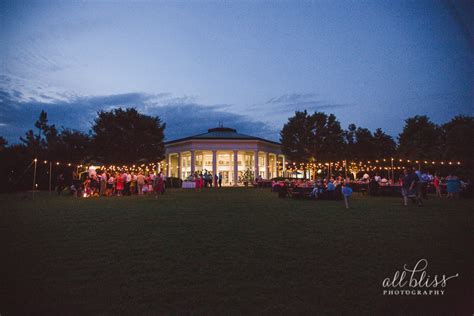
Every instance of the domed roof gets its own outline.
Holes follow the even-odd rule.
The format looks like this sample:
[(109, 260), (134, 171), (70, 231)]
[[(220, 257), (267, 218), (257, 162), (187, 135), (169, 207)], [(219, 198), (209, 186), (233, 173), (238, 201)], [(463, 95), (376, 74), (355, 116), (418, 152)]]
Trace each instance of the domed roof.
[(173, 140), (165, 143), (166, 145), (170, 144), (184, 141), (189, 140), (210, 140), (214, 139), (219, 140), (217, 139), (223, 140), (227, 139), (234, 140), (258, 140), (274, 144), (280, 145), (279, 143), (261, 138), (243, 134), (237, 132), (237, 130), (232, 128), (220, 126), (214, 128), (210, 128), (207, 133), (200, 134), (184, 138)]

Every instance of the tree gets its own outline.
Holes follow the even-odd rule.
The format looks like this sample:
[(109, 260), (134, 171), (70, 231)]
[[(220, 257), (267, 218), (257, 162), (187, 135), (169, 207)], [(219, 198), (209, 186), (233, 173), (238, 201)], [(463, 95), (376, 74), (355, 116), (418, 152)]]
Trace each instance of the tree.
[(415, 116), (404, 121), (407, 122), (406, 123), (401, 134), (399, 134), (399, 154), (407, 158), (418, 159), (432, 159), (436, 157), (439, 157), (440, 153), (442, 138), (442, 131), (437, 125), (430, 121), (427, 116)]
[(334, 114), (327, 115), (321, 112), (315, 112), (312, 116), (314, 123), (312, 131), (312, 138), (314, 149), (312, 153), (314, 159), (318, 161), (334, 161), (343, 158), (345, 145), (344, 142), (344, 132), (341, 127), (339, 122)]
[(0, 151), (5, 149), (8, 144), (7, 140), (4, 137), (0, 136)]
[[(316, 112), (309, 116), (306, 110), (302, 112), (297, 111), (293, 117), (289, 118), (287, 123), (284, 126), (280, 134), (281, 136), (282, 150), (289, 160), (296, 163), (321, 162), (333, 161), (342, 157), (344, 149), (344, 133), (339, 123), (333, 114), (327, 115), (321, 112)], [(303, 166), (304, 174), (306, 177), (306, 167)]]
[(395, 154), (396, 150), (396, 143), (393, 138), (393, 137), (383, 132), (381, 128), (377, 128), (373, 136), (373, 140), (375, 145), (374, 152), (374, 157), (371, 159), (377, 159), (383, 157), (391, 157)]
[(355, 153), (356, 148), (355, 147), (356, 141), (356, 137), (355, 133), (357, 129), (356, 125), (354, 124), (350, 124), (347, 129), (344, 133), (344, 138), (346, 146), (346, 158), (351, 158), (352, 160), (355, 156), (356, 151)]
[(46, 145), (44, 158), (51, 160), (74, 162), (80, 162), (92, 156), (91, 147), (90, 145), (91, 141), (89, 136), (79, 131), (68, 129), (63, 127), (59, 133), (53, 125), (49, 130), (46, 137)]
[(47, 114), (44, 110), (42, 110), (37, 121), (35, 122), (35, 126), (38, 130), (38, 132), (37, 136), (40, 140), (46, 134), (49, 128)]
[(48, 136), (50, 141), (52, 141), (51, 134), (52, 132), (54, 137), (57, 133), (54, 125), (50, 126), (49, 127), (48, 122), (47, 113), (43, 110), (42, 110), (37, 121), (36, 121), (34, 125), (38, 130), (37, 134), (31, 129), (25, 133), (25, 137), (20, 137), (20, 140), (26, 145), (27, 149), (31, 156), (39, 157), (40, 156), (45, 156), (47, 150), (47, 146)]
[(346, 149), (348, 157), (352, 160), (368, 160), (392, 156), (396, 148), (396, 144), (392, 137), (386, 134), (379, 128), (373, 134), (366, 128), (356, 127), (356, 124), (350, 124), (348, 128), (345, 132)]
[(306, 110), (302, 112), (296, 111), (294, 116), (289, 118), (287, 123), (283, 127), (280, 133), (280, 139), (282, 151), (291, 162), (300, 163), (308, 162), (312, 156), (311, 150), (312, 144), (311, 124), (311, 119)]
[(100, 110), (92, 128), (93, 132), (93, 146), (96, 157), (98, 160), (109, 163), (131, 163), (141, 161), (158, 161), (164, 159), (164, 146), (163, 142), (164, 136), (165, 123), (162, 123), (159, 117), (152, 117), (138, 113), (136, 109), (132, 108), (123, 109), (119, 108), (108, 112)]
[(376, 148), (374, 139), (372, 133), (366, 128), (358, 127), (355, 133), (355, 137), (356, 141), (354, 147), (352, 159), (359, 160), (369, 160), (374, 158), (376, 154), (375, 155)]
[(474, 117), (470, 116), (464, 116), (460, 115), (455, 117), (450, 121), (442, 126), (444, 143), (443, 156), (446, 159), (469, 161), (473, 159), (474, 155)]
[(462, 165), (457, 168), (457, 172), (467, 178), (473, 180), (474, 178), (474, 117), (461, 115), (455, 117), (450, 121), (442, 126), (443, 132), (443, 151), (440, 156), (444, 159), (448, 160), (461, 161)]
[(70, 152), (72, 148), (68, 143), (71, 139), (71, 135), (79, 133), (83, 135), (82, 133), (65, 129), (60, 132), (57, 129), (54, 124), (49, 126), (48, 122), (47, 113), (43, 110), (42, 110), (37, 121), (36, 121), (34, 125), (38, 130), (36, 135), (31, 128), (25, 135), (25, 137), (20, 137), (31, 157), (36, 157), (49, 160), (72, 161), (81, 161), (84, 156), (85, 152), (80, 153), (78, 152)]
[(367, 160), (374, 159), (376, 156), (377, 147), (374, 136), (367, 128), (358, 127), (354, 124), (350, 124), (348, 128), (344, 133), (346, 144), (346, 149), (347, 157), (351, 160)]
[(91, 138), (86, 134), (82, 132), (75, 130), (63, 128), (59, 136), (60, 143), (59, 149), (61, 153), (61, 159), (65, 161), (70, 161), (75, 162), (82, 161), (90, 157), (94, 154), (91, 151)]
[(317, 161), (321, 162), (335, 160), (342, 156), (344, 148), (344, 133), (339, 123), (333, 114), (327, 115), (321, 112), (316, 112), (310, 116), (306, 110), (302, 112), (295, 112), (295, 116), (291, 117), (284, 126), (280, 134), (280, 140), (282, 144), (282, 150), (289, 160), (298, 163), (304, 163), (313, 161)]

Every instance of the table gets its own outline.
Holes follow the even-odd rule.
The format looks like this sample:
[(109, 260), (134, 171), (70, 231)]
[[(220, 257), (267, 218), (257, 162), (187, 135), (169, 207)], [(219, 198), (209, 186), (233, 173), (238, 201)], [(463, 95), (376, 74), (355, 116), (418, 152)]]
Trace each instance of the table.
[(182, 188), (185, 189), (194, 189), (196, 187), (196, 183), (193, 181), (183, 181), (182, 184)]

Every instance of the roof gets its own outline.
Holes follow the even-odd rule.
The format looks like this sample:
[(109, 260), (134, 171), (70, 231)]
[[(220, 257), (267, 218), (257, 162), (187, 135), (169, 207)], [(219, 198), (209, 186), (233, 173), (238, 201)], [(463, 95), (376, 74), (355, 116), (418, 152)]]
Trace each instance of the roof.
[(235, 129), (226, 127), (218, 127), (209, 129), (207, 133), (200, 134), (184, 138), (169, 141), (164, 143), (167, 145), (184, 141), (193, 140), (256, 140), (265, 142), (277, 145), (280, 145), (280, 143), (253, 136), (238, 133)]

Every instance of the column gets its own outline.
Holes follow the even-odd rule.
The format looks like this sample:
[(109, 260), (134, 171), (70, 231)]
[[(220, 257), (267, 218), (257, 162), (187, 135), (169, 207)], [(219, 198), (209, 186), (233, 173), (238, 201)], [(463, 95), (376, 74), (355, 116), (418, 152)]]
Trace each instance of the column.
[[(278, 154), (274, 154), (274, 158), (273, 167), (272, 169), (276, 176), (278, 176)], [(272, 175), (273, 177), (273, 174)]]
[(282, 155), (283, 172), (283, 175), (281, 176), (285, 177), (286, 169), (286, 160), (284, 155)]
[(266, 159), (265, 168), (266, 166), (265, 175), (266, 179), (270, 179), (271, 177), (270, 173), (269, 156), (269, 152), (266, 152), (265, 155), (265, 161)]
[(193, 150), (191, 150), (191, 164), (190, 169), (191, 167), (190, 171), (191, 169), (191, 175), (194, 176), (195, 170), (195, 151)]
[(169, 177), (171, 176), (171, 156), (169, 153), (166, 158), (167, 168), (166, 167), (167, 177)]
[(178, 159), (177, 172), (177, 176), (180, 180), (181, 178), (181, 154), (182, 153), (178, 152)]
[(238, 184), (238, 151), (236, 150), (234, 150), (234, 169), (233, 180), (234, 186), (237, 186)]
[[(213, 168), (212, 174), (215, 175), (217, 171), (217, 157), (216, 150), (213, 150), (212, 153), (213, 160), (212, 164)], [(214, 178), (213, 181), (214, 183)]]
[(254, 151), (254, 179), (256, 179), (259, 174), (259, 160), (258, 151)]

